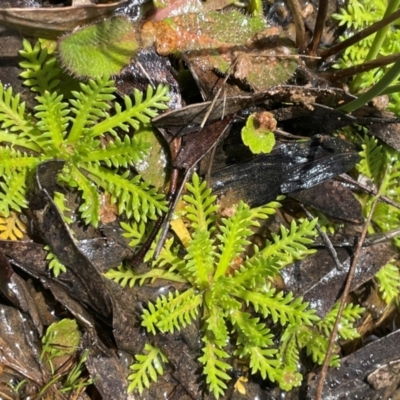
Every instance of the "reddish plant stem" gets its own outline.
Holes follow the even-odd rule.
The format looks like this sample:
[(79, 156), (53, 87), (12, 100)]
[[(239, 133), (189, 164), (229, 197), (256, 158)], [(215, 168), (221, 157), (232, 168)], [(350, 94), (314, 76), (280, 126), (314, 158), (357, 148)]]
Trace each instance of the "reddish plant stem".
[(339, 323), (345, 307), (347, 297), (350, 292), (350, 289), (361, 252), (366, 235), (368, 227), (370, 223), (376, 206), (379, 200), (379, 193), (376, 198), (375, 198), (368, 216), (363, 228), (351, 266), (349, 270), (345, 287), (342, 296), (337, 316), (330, 337), (327, 351), (321, 371), (316, 392), (315, 400), (321, 400), (323, 389), (328, 368), (338, 331)]
[(368, 36), (376, 32), (380, 29), (396, 20), (400, 17), (400, 9), (383, 19), (375, 23), (361, 31), (355, 34), (349, 38), (333, 46), (328, 49), (322, 50), (319, 54), (322, 58), (326, 58), (332, 55), (340, 52), (350, 46), (358, 42)]
[(373, 69), (391, 64), (395, 62), (399, 58), (400, 52), (395, 54), (383, 57), (344, 69), (335, 71), (318, 73), (318, 76), (328, 80), (332, 82), (335, 81), (352, 76), (359, 73), (368, 71)]
[(296, 32), (296, 43), (298, 47), (300, 54), (304, 52), (305, 48), (305, 32), (304, 21), (303, 21), (301, 5), (300, 6), (299, 0), (288, 0), (287, 2), (293, 18), (295, 24)]
[(317, 17), (312, 40), (308, 48), (308, 54), (311, 56), (316, 56), (317, 52), (322, 36), (329, 5), (329, 0), (319, 0), (319, 5)]

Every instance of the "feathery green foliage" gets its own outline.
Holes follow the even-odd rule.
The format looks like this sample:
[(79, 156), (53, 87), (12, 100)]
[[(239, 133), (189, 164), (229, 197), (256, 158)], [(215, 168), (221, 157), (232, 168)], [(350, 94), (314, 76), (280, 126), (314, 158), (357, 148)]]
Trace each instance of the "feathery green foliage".
[[(380, 187), (380, 193), (398, 203), (400, 202), (400, 188), (399, 184), (400, 172), (400, 153), (383, 144), (379, 145), (377, 139), (369, 137), (366, 135), (362, 144), (361, 159), (357, 166), (357, 170), (368, 178), (378, 187)], [(379, 202), (372, 217), (375, 227), (372, 224), (369, 228), (369, 233), (375, 233), (376, 227), (382, 232), (386, 232), (398, 228), (400, 224), (400, 210), (394, 206)], [(367, 215), (373, 200), (370, 196), (364, 195), (359, 197), (364, 205), (364, 214)], [(393, 240), (397, 246), (400, 247), (400, 240), (398, 237)]]
[(400, 274), (399, 267), (393, 263), (388, 263), (376, 274), (376, 278), (379, 284), (379, 291), (383, 300), (384, 300), (386, 304), (390, 304), (395, 301), (399, 301), (400, 283)]
[(130, 392), (137, 388), (140, 394), (143, 392), (144, 388), (149, 388), (151, 382), (150, 379), (156, 383), (158, 376), (163, 374), (163, 368), (162, 363), (168, 361), (166, 356), (159, 349), (148, 344), (145, 344), (145, 350), (146, 354), (135, 356), (137, 362), (130, 367), (133, 372), (128, 378), (130, 382), (128, 389)]
[(64, 264), (61, 263), (57, 257), (52, 251), (51, 253), (51, 249), (48, 245), (43, 248), (48, 252), (46, 258), (49, 262), (48, 268), (50, 269), (55, 277), (57, 277), (62, 273), (66, 272), (67, 270)]
[[(311, 356), (314, 362), (318, 364), (322, 364), (326, 356), (329, 341), (329, 337), (334, 325), (339, 307), (338, 302), (325, 317), (312, 326), (289, 324), (284, 331), (280, 341), (279, 356), (285, 371), (296, 371), (300, 358), (300, 349), (305, 349), (307, 355)], [(339, 326), (339, 337), (346, 340), (350, 340), (360, 337), (357, 331), (353, 326), (354, 322), (359, 319), (364, 311), (363, 307), (348, 304), (344, 309)], [(338, 354), (334, 354), (330, 361), (330, 366), (334, 367), (338, 367), (340, 362)], [(301, 374), (294, 374), (297, 386), (301, 383)], [(338, 349), (336, 345), (335, 349)]]
[[(278, 383), (283, 389), (288, 390), (300, 384), (302, 378), (294, 362), (281, 362), (285, 356), (293, 360), (301, 348), (305, 348), (317, 363), (323, 362), (322, 354), (328, 343), (327, 330), (328, 322), (318, 330), (314, 325), (319, 319), (302, 299), (276, 289), (272, 281), (286, 265), (313, 252), (307, 246), (316, 234), (315, 221), (292, 222), (289, 229), (281, 227), (280, 235), (274, 235), (272, 241), (267, 241), (265, 248), (250, 245), (254, 227), (259, 227), (259, 220), (266, 219), (281, 205), (277, 202), (272, 202), (264, 206), (252, 209), (241, 201), (230, 218), (220, 218), (217, 213), (216, 196), (212, 195), (211, 190), (194, 174), (192, 182), (187, 184), (188, 194), (183, 197), (186, 206), (184, 216), (189, 226), (190, 240), (186, 245), (184, 256), (172, 239), (165, 245), (152, 270), (147, 273), (139, 275), (122, 267), (105, 275), (124, 285), (156, 278), (168, 279), (189, 284), (188, 290), (171, 292), (158, 298), (154, 303), (149, 303), (142, 316), (142, 325), (151, 334), (173, 332), (186, 326), (199, 317), (202, 324), (202, 354), (199, 360), (203, 365), (203, 371), (209, 390), (217, 398), (223, 395), (230, 379), (229, 372), (231, 368), (229, 358), (233, 356), (240, 358), (248, 363), (252, 374), (260, 373), (262, 377)], [(283, 337), (282, 346), (292, 349), (284, 351), (276, 347), (276, 341), (269, 324), (278, 324), (285, 328), (287, 340)], [(130, 390), (141, 389), (148, 384), (136, 375), (131, 380)], [(152, 360), (145, 358), (133, 367), (140, 371), (145, 363), (149, 364)], [(227, 349), (229, 341), (233, 346), (233, 352)], [(300, 339), (296, 336), (297, 332), (304, 332)]]
[(84, 221), (96, 226), (99, 222), (100, 198), (100, 190), (111, 194), (112, 201), (118, 203), (118, 211), (134, 218), (137, 222), (156, 218), (161, 212), (166, 210), (166, 204), (162, 195), (132, 171), (133, 162), (139, 162), (149, 149), (148, 143), (129, 134), (131, 128), (138, 129), (141, 124), (147, 124), (159, 111), (167, 108), (167, 87), (160, 86), (154, 91), (149, 85), (145, 98), (139, 90), (134, 92), (134, 103), (128, 95), (123, 98), (124, 107), (115, 101), (115, 89), (113, 81), (106, 77), (90, 80), (86, 84), (80, 83), (80, 91), (71, 91), (68, 101), (58, 91), (60, 69), (54, 56), (38, 41), (33, 48), (28, 41), (24, 40), (21, 54), (24, 59), (20, 64), (24, 70), (21, 74), (25, 85), (37, 94), (36, 98), (37, 104), (32, 115), (27, 112), (19, 94), (14, 96), (11, 88), (6, 88), (0, 83), (0, 207), (0, 212), (7, 217), (12, 210), (19, 211), (27, 205), (25, 194), (26, 189), (25, 184), (27, 173), (35, 168), (41, 162), (52, 159), (65, 160), (65, 165), (59, 176), (59, 180), (81, 191), (82, 201), (79, 210)]
[[(371, 180), (371, 182), (380, 188), (380, 193), (398, 203), (400, 202), (400, 153), (383, 144), (379, 144), (378, 139), (365, 135), (363, 141), (360, 162), (356, 167), (360, 174)], [(379, 285), (378, 289), (383, 300), (388, 304), (398, 299), (400, 287), (400, 275), (398, 267), (390, 262), (376, 274), (376, 279)], [(369, 228), (369, 233), (382, 232), (387, 232), (399, 228), (400, 224), (400, 210), (393, 206), (385, 203), (379, 202), (376, 207), (372, 218), (373, 224)], [(367, 195), (358, 195), (364, 206), (363, 211), (366, 216), (369, 212), (373, 199)], [(400, 238), (396, 237), (394, 240), (395, 245), (400, 248)]]
[[(340, 12), (332, 16), (339, 21), (340, 26), (345, 25), (347, 28), (346, 34), (341, 39), (345, 39), (353, 34), (382, 19), (391, 3), (393, 3), (392, 8), (397, 7), (394, 2), (390, 2), (383, 0), (350, 0), (345, 6), (340, 8)], [(380, 32), (366, 37), (357, 43), (347, 48), (334, 66), (336, 68), (341, 69), (360, 64), (367, 60), (375, 38), (377, 34), (381, 35), (384, 39), (377, 47), (378, 53), (376, 57), (381, 56), (387, 56), (400, 52), (400, 31), (394, 23), (388, 30), (384, 28), (384, 32)], [(390, 66), (377, 68), (360, 74), (351, 84), (351, 90), (354, 92), (371, 87), (381, 79)], [(389, 109), (399, 114), (400, 110), (400, 93), (393, 93), (389, 95), (390, 100)], [(399, 84), (399, 79), (392, 82), (392, 85)]]

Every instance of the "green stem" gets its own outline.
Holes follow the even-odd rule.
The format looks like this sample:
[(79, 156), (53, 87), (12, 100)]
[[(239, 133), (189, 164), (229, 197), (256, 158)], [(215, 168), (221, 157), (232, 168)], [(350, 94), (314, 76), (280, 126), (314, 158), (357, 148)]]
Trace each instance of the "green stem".
[(395, 93), (400, 92), (400, 84), (396, 84), (398, 85), (394, 85), (387, 87), (382, 93), (381, 91), (381, 95), (385, 95)]
[[(376, 58), (379, 52), (388, 31), (391, 25), (387, 25), (381, 29), (377, 32), (373, 42), (369, 51), (364, 61), (368, 61), (372, 60)], [(391, 0), (388, 4), (387, 8), (383, 17), (384, 18), (390, 15), (397, 10), (400, 4), (400, 0)], [(358, 91), (362, 82), (362, 74), (358, 74), (353, 81), (351, 85), (351, 92), (354, 93)]]
[(400, 57), (394, 64), (389, 71), (385, 74), (383, 78), (381, 79), (373, 86), (366, 92), (361, 94), (358, 98), (338, 108), (341, 111), (349, 113), (354, 111), (364, 105), (373, 98), (380, 95), (400, 74)]
[(248, 12), (254, 16), (258, 16), (262, 17), (263, 16), (263, 12), (262, 1), (260, 0), (249, 0), (247, 8)]

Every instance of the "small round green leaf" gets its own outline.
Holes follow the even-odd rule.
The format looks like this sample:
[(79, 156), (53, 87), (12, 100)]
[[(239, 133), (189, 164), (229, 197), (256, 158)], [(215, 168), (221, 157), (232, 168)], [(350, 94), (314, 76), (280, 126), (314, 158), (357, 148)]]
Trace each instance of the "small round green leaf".
[(249, 147), (253, 154), (267, 153), (271, 152), (275, 144), (275, 137), (273, 131), (276, 127), (276, 122), (270, 113), (265, 112), (263, 113), (254, 113), (248, 117), (245, 127), (242, 128), (241, 134), (244, 144)]

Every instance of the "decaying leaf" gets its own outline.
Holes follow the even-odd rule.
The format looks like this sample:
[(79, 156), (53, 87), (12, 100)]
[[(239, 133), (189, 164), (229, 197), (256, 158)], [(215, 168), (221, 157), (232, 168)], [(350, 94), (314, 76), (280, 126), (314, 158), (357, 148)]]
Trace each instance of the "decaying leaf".
[(22, 239), (24, 235), (27, 231), (26, 226), (20, 219), (17, 213), (11, 211), (10, 216), (6, 217), (0, 214), (0, 239), (5, 240), (15, 240)]
[[(258, 32), (262, 31), (265, 27), (265, 21), (261, 18), (253, 18), (246, 16), (239, 12), (233, 10), (225, 13), (220, 13), (213, 11), (208, 13), (188, 14), (166, 19), (162, 21), (148, 21), (143, 25), (141, 35), (144, 47), (155, 46), (157, 52), (161, 55), (169, 55), (175, 53), (210, 50), (210, 53), (218, 54), (218, 50), (222, 52), (234, 46), (243, 46)], [(229, 69), (230, 63), (225, 65), (225, 70)]]
[(205, 1), (197, 0), (154, 0), (153, 2), (157, 9), (151, 17), (152, 20), (157, 21), (183, 14), (190, 13), (197, 13), (204, 12), (221, 9), (235, 2), (235, 0), (209, 0)]
[(16, 8), (0, 9), (0, 24), (18, 30), (24, 35), (50, 39), (55, 39), (64, 33), (72, 30), (79, 25), (84, 25), (94, 21), (111, 15), (114, 10), (126, 1), (124, 0), (113, 3), (107, 4), (86, 5), (78, 7), (46, 8)]
[[(293, 291), (296, 295), (301, 296), (307, 301), (316, 309), (319, 316), (323, 317), (329, 311), (340, 296), (344, 284), (346, 279), (353, 255), (354, 249), (337, 248), (337, 252), (338, 258), (343, 266), (343, 270), (339, 271), (336, 266), (331, 256), (330, 252), (326, 249), (319, 250), (316, 254), (300, 262), (294, 264), (282, 270), (281, 274), (287, 289)], [(383, 266), (396, 254), (396, 249), (389, 243), (381, 243), (363, 247), (350, 291), (355, 289), (373, 277), (378, 271)]]
[(355, 197), (351, 190), (334, 180), (328, 180), (305, 190), (302, 190), (291, 193), (289, 196), (304, 204), (312, 207), (338, 220), (347, 221), (352, 223), (359, 224), (363, 222), (362, 208), (360, 203)]
[(243, 199), (253, 206), (261, 205), (276, 198), (280, 194), (286, 194), (311, 187), (336, 176), (353, 168), (360, 158), (354, 146), (347, 142), (340, 139), (327, 136), (316, 136), (311, 141), (300, 143), (288, 143), (279, 145), (272, 153), (260, 155), (249, 161), (231, 165), (212, 172), (210, 183), (216, 193), (228, 193), (233, 202)]

